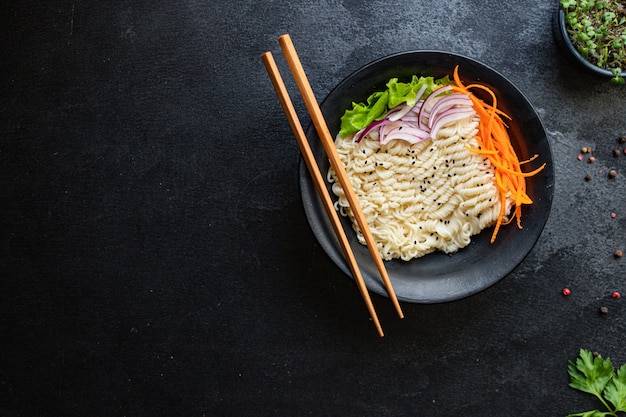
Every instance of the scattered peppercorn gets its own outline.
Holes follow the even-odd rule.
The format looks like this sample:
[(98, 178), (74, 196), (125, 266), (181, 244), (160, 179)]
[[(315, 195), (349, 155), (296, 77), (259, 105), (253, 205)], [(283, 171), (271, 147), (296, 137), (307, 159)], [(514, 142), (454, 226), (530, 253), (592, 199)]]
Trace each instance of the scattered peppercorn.
[(614, 256), (617, 258), (621, 258), (623, 255), (623, 251), (621, 250), (617, 250), (614, 252)]
[(613, 152), (613, 154), (615, 157), (619, 157), (621, 153), (619, 149), (615, 149)]
[(569, 296), (571, 294), (571, 290), (569, 288), (565, 288), (562, 290), (562, 294), (565, 296)]
[(591, 152), (591, 148), (587, 147), (583, 147), (582, 146), (581, 151), (584, 154), (589, 153)]
[[(582, 162), (583, 156), (582, 154), (578, 154), (577, 158), (580, 162), (581, 160)], [(626, 149), (624, 151), (626, 154)]]
[(604, 315), (608, 314), (608, 308), (604, 306), (603, 306), (601, 307), (600, 308), (600, 314)]
[(612, 212), (611, 214), (611, 218), (616, 218), (616, 213)]
[(594, 156), (590, 156), (588, 160), (588, 163), (591, 163), (595, 162), (595, 158)]
[(619, 299), (621, 296), (622, 295), (618, 292), (617, 291), (613, 292), (611, 296), (615, 299)]
[(587, 174), (585, 177), (585, 181), (591, 181), (592, 178), (591, 174)]
[(596, 351), (595, 351), (591, 354), (595, 357), (596, 357), (600, 356), (600, 353)]
[(623, 144), (626, 143), (626, 135), (624, 135), (619, 138), (619, 143)]
[(608, 177), (611, 179), (615, 178), (617, 175), (617, 171), (615, 169), (611, 169), (608, 174)]

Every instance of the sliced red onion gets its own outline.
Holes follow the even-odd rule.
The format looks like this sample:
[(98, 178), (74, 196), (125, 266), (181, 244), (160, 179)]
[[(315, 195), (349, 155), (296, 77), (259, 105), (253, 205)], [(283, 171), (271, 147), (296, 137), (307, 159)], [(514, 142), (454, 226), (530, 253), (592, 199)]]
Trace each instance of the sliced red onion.
[(414, 107), (421, 101), (422, 97), (425, 92), (427, 88), (427, 87), (426, 83), (424, 83), (416, 95), (416, 103)]
[(379, 131), (381, 140), (383, 140), (386, 135), (393, 130), (406, 125), (406, 123), (401, 120), (397, 120), (399, 121), (390, 122), (380, 127)]
[(362, 139), (364, 137), (373, 129), (382, 125), (389, 123), (389, 120), (386, 118), (379, 120), (371, 123), (363, 129), (355, 133), (353, 140), (354, 142), (359, 143)]
[(411, 111), (405, 115), (401, 118), (401, 120), (409, 123), (413, 123), (417, 125), (419, 124), (419, 120), (417, 115), (415, 112)]
[(428, 124), (431, 128), (438, 115), (452, 108), (459, 107), (472, 108), (472, 102), (467, 95), (463, 94), (454, 93), (441, 98), (432, 106), (430, 111)]
[(429, 133), (418, 128), (404, 125), (391, 130), (384, 136), (385, 137), (381, 136), (380, 141), (381, 144), (386, 144), (394, 140), (402, 140), (412, 144), (428, 139), (430, 137)]
[(438, 131), (443, 127), (447, 125), (472, 116), (476, 114), (473, 108), (460, 107), (456, 108), (452, 108), (445, 112), (441, 112), (437, 118), (433, 121), (431, 130), (430, 134), (433, 139), (436, 139)]
[(425, 84), (417, 94), (416, 104), (412, 105), (399, 105), (389, 111), (385, 118), (371, 123), (365, 128), (355, 133), (353, 141), (358, 142), (369, 134), (372, 140), (377, 140), (382, 144), (386, 144), (394, 140), (402, 140), (412, 144), (431, 138), (435, 139), (439, 130), (445, 126), (476, 114), (471, 101), (467, 95), (460, 93), (447, 94), (443, 97), (441, 95), (452, 90), (452, 86), (444, 86), (432, 91), (424, 100), (420, 100), (426, 88)]
[(432, 91), (424, 100), (421, 106), (420, 115), (421, 120), (423, 115), (426, 119), (430, 112), (436, 98), (443, 93), (453, 90), (451, 86), (444, 86), (439, 88)]
[(387, 115), (387, 119), (393, 122), (398, 120), (402, 118), (408, 113), (410, 112), (413, 107), (414, 106), (408, 105), (401, 105), (397, 106), (393, 109), (389, 111)]

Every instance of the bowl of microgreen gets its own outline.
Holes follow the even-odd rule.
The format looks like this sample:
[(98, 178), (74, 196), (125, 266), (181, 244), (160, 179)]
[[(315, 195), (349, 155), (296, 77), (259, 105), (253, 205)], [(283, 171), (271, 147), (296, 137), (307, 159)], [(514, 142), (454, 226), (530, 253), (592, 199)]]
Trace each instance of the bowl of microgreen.
[(559, 0), (554, 21), (554, 32), (556, 40), (565, 54), (580, 67), (596, 75), (609, 78), (616, 84), (624, 84), (626, 76), (626, 8), (621, 0)]

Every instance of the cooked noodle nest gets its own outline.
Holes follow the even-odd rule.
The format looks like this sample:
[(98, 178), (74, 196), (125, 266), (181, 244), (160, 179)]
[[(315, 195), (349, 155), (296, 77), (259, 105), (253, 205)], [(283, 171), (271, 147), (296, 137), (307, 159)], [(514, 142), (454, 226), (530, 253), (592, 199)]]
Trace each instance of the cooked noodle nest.
[[(439, 130), (436, 137), (413, 144), (400, 140), (395, 140), (382, 145), (372, 133), (356, 143), (352, 135), (336, 137), (335, 144), (382, 258), (386, 260), (395, 259), (409, 260), (437, 251), (453, 253), (470, 244), (471, 236), (495, 224), (500, 210), (499, 192), (496, 187), (493, 167), (487, 158), (469, 149), (477, 148), (478, 116), (458, 121)], [(360, 243), (365, 245), (365, 241), (332, 166), (328, 172), (328, 179), (332, 184), (332, 191), (338, 197), (334, 207), (344, 216), (349, 217)], [(512, 202), (507, 198), (506, 214), (510, 211)]]

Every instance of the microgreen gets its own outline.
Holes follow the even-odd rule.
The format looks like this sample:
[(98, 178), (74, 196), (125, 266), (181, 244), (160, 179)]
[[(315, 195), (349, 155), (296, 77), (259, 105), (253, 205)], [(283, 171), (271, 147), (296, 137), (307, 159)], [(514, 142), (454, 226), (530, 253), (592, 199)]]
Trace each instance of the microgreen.
[(621, 76), (622, 69), (626, 67), (626, 8), (621, 0), (560, 0), (560, 6), (565, 15), (566, 25), (568, 34), (575, 48), (591, 63), (612, 73), (612, 82), (618, 84), (624, 84), (625, 80)]
[(581, 349), (578, 357), (575, 362), (568, 361), (568, 371), (570, 378), (570, 387), (593, 395), (600, 401), (606, 411), (594, 410), (568, 415), (568, 417), (617, 417), (619, 412), (626, 412), (626, 364), (622, 365), (616, 372), (610, 359), (603, 359), (602, 356), (592, 354), (589, 350)]

